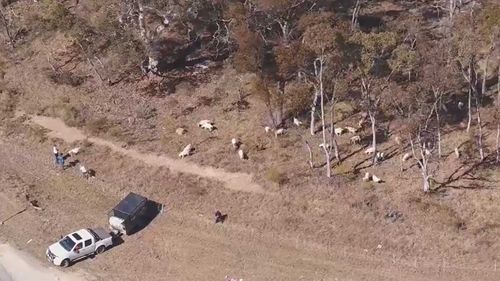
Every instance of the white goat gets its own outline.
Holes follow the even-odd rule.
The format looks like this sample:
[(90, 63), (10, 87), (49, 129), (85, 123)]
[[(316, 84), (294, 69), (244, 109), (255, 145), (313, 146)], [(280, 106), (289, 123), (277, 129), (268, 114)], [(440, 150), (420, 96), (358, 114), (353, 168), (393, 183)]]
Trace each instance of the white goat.
[(191, 155), (193, 149), (191, 144), (189, 144), (179, 153), (179, 157), (182, 158), (186, 157), (190, 155)]
[(459, 110), (462, 110), (464, 106), (464, 103), (460, 101), (461, 102), (458, 102), (457, 106)]
[(345, 131), (344, 130), (343, 128), (334, 128), (334, 133), (338, 136), (343, 135), (341, 134)]
[(241, 143), (239, 139), (237, 138), (232, 138), (231, 142), (234, 149), (238, 149), (240, 147)]
[(372, 181), (376, 183), (380, 183), (383, 181), (381, 179), (374, 175), (372, 175)]
[(179, 135), (183, 135), (188, 131), (184, 128), (177, 128), (175, 132), (177, 132), (175, 133)]
[(377, 152), (376, 154), (376, 158), (377, 162), (379, 161), (383, 161), (385, 157), (384, 153), (382, 152)]
[(366, 172), (365, 175), (362, 180), (365, 182), (371, 181), (370, 180), (371, 177), (369, 172)]
[(245, 152), (241, 149), (238, 150), (238, 155), (240, 159), (244, 160), (248, 159), (248, 158)]
[(362, 128), (365, 123), (365, 119), (360, 119), (358, 122), (358, 127), (361, 128)]
[(89, 176), (88, 170), (85, 168), (86, 167), (80, 164), (79, 167), (79, 169), (82, 175), (86, 178), (90, 177)]
[(208, 120), (201, 120), (198, 124), (198, 126), (211, 132), (212, 131), (215, 129), (214, 123), (212, 121)]
[(283, 128), (281, 128), (275, 131), (275, 137), (279, 137), (277, 136), (282, 135), (285, 133), (285, 129)]
[[(325, 146), (324, 142), (323, 144), (322, 142), (320, 145), (319, 143), (319, 147), (323, 149)], [(326, 149), (330, 149), (331, 148), (330, 144), (326, 144)]]
[(302, 124), (302, 122), (296, 118), (294, 116), (293, 121), (293, 123), (297, 126), (301, 126)]
[(459, 151), (457, 146), (454, 150), (454, 151), (456, 158), (460, 158), (460, 151)]
[(269, 133), (271, 130), (272, 129), (268, 126), (265, 126), (264, 129), (266, 133)]
[(368, 149), (366, 149), (364, 153), (367, 154), (373, 154), (375, 151), (374, 147), (373, 146), (369, 147)]
[(354, 136), (350, 138), (350, 143), (355, 144), (357, 144), (361, 142), (361, 137), (358, 135)]
[(348, 126), (344, 128), (350, 133), (353, 134), (357, 132), (357, 129), (353, 127)]
[(68, 154), (73, 155), (77, 155), (79, 153), (80, 149), (80, 147), (76, 147), (68, 151)]
[(403, 163), (404, 162), (411, 158), (412, 157), (411, 153), (405, 153), (402, 158)]

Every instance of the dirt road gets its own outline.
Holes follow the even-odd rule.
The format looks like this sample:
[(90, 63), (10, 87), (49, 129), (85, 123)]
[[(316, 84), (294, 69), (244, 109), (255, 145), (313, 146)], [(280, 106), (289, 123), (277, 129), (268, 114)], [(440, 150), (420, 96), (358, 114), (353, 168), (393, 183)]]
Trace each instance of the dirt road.
[(38, 261), (27, 255), (6, 244), (0, 244), (0, 281), (7, 281), (52, 281), (56, 280), (63, 281), (84, 281), (88, 280), (83, 277), (82, 274), (71, 273), (67, 273), (57, 269), (44, 266)]
[(231, 173), (224, 170), (206, 166), (202, 166), (183, 160), (173, 159), (168, 157), (142, 153), (132, 149), (126, 149), (117, 144), (110, 141), (95, 137), (88, 137), (81, 131), (76, 128), (69, 127), (59, 119), (42, 116), (30, 116), (33, 122), (49, 130), (49, 136), (60, 138), (68, 142), (72, 142), (86, 139), (91, 142), (100, 145), (110, 148), (111, 150), (141, 161), (148, 165), (166, 167), (173, 171), (183, 173), (196, 175), (202, 177), (213, 179), (223, 182), (228, 189), (247, 192), (264, 193), (264, 189), (253, 181), (251, 174), (239, 173)]

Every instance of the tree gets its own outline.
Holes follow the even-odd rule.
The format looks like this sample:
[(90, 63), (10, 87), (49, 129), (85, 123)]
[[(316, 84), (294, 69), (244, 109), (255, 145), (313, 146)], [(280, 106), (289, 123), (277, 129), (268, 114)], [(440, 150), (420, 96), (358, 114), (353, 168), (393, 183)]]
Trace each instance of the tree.
[(362, 77), (361, 82), (361, 88), (363, 99), (362, 106), (367, 110), (369, 118), (371, 123), (372, 139), (372, 147), (373, 153), (372, 164), (376, 164), (377, 159), (376, 154), (377, 156), (377, 144), (376, 131), (377, 133), (376, 124), (376, 116), (378, 112), (378, 107), (380, 100), (380, 96), (376, 95), (372, 90), (370, 81)]

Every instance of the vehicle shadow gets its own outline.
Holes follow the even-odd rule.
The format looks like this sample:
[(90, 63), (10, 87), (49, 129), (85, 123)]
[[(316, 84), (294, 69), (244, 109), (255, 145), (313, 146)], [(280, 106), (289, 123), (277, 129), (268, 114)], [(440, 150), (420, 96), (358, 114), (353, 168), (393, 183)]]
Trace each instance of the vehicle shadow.
[(148, 200), (145, 206), (146, 209), (140, 218), (141, 219), (138, 219), (136, 226), (132, 229), (128, 235), (133, 235), (141, 231), (142, 230), (152, 222), (163, 210), (164, 205), (149, 199)]

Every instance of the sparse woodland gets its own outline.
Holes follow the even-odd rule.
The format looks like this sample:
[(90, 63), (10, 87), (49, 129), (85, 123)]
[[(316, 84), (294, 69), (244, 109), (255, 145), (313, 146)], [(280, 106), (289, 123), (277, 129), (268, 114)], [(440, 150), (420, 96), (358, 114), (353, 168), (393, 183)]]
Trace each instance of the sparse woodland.
[[(16, 51), (23, 50), (36, 39), (59, 33), (72, 43), (59, 52), (46, 54), (47, 78), (54, 83), (77, 87), (91, 79), (102, 88), (146, 79), (141, 88), (145, 95), (159, 98), (170, 94), (178, 83), (185, 81), (196, 82), (225, 65), (230, 65), (240, 74), (252, 74), (254, 78), (248, 94), (262, 101), (264, 123), (274, 130), (293, 127), (292, 119), (300, 119), (305, 133), (321, 141), (324, 158), (313, 159), (309, 143), (305, 139), (304, 158), (312, 169), (323, 169), (325, 177), (337, 177), (336, 170), (347, 156), (341, 154), (343, 144), (339, 144), (336, 124), (346, 120), (351, 124), (353, 145), (364, 145), (373, 165), (378, 165), (384, 158), (378, 149), (380, 143), (396, 140), (399, 157), (408, 152), (422, 176), (422, 191), (431, 191), (431, 181), (443, 158), (453, 154), (466, 164), (478, 168), (500, 163), (499, 139), (500, 126), (500, 4), (492, 0), (375, 1), (351, 0), (252, 0), (238, 1), (216, 0), (185, 0), (65, 1), (53, 0), (21, 1), (2, 1), (1, 18), (4, 60), (15, 60)], [(444, 130), (463, 130), (471, 137), (459, 146), (451, 148), (443, 143)], [(64, 112), (66, 122), (76, 127), (85, 123), (75, 108), (70, 108)], [(9, 89), (3, 91), (1, 108), (7, 112), (12, 106), (14, 96)], [(104, 118), (90, 122), (95, 131), (107, 129)], [(71, 69), (75, 62), (86, 65), (88, 72), (84, 74)], [(496, 143), (484, 141), (487, 135), (496, 135)], [(350, 106), (347, 115), (339, 106)]]

